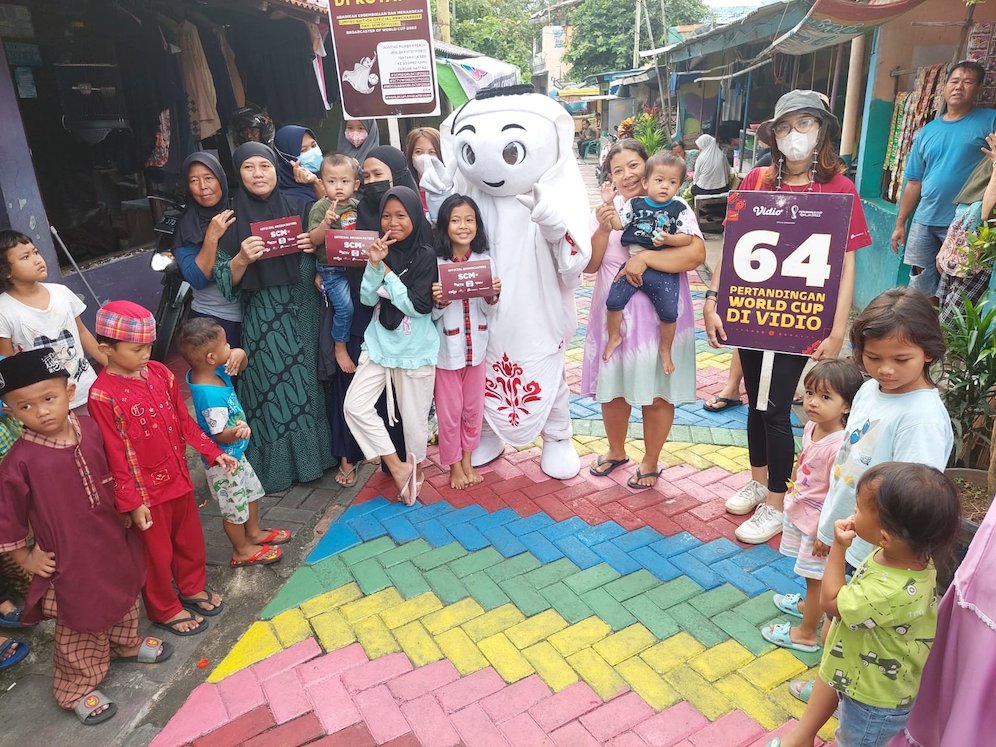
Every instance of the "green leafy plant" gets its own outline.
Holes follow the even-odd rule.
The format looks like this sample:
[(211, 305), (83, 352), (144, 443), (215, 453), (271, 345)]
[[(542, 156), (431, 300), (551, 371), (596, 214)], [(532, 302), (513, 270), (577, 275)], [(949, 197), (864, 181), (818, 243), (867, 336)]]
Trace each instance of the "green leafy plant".
[(986, 221), (966, 237), (966, 245), (968, 249), (966, 256), (966, 265), (973, 270), (990, 269), (996, 261), (996, 230)]

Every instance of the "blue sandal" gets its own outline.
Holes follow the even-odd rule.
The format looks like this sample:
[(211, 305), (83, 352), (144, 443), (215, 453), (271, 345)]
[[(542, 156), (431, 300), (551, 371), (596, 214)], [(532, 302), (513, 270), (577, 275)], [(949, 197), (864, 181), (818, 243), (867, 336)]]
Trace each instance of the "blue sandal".
[(21, 617), (24, 611), (23, 607), (17, 605), (15, 609), (8, 613), (0, 614), (0, 628), (14, 628), (29, 627), (34, 624), (27, 625), (21, 622)]
[(802, 619), (804, 615), (798, 610), (798, 605), (803, 597), (797, 593), (780, 594), (775, 593), (772, 600), (775, 606), (782, 612), (795, 618)]
[[(14, 639), (6, 639), (0, 646), (0, 670), (6, 669), (15, 665), (22, 661), (29, 654), (31, 649), (28, 643)], [(15, 645), (16, 649), (8, 656), (4, 657), (8, 650)]]
[(802, 652), (809, 653), (814, 653), (820, 650), (819, 644), (802, 644), (791, 640), (790, 631), (791, 627), (789, 623), (774, 623), (760, 628), (760, 633), (765, 640), (777, 646)]

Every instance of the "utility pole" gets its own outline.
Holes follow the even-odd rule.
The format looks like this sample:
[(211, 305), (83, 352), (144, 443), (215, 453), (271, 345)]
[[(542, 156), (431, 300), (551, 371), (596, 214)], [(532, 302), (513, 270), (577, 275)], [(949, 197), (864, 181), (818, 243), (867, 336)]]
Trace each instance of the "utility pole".
[(437, 14), (440, 36), (440, 40), (449, 44), (451, 40), (450, 8), (449, 5), (450, 0), (437, 0)]
[(642, 3), (637, 1), (635, 11), (635, 24), (634, 35), (633, 58), (632, 66), (634, 69), (639, 67), (640, 35), (641, 15)]

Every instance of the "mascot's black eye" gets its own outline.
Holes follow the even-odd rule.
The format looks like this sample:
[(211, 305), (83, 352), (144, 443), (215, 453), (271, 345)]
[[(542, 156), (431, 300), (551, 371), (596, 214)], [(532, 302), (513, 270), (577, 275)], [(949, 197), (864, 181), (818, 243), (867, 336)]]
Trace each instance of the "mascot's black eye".
[(526, 150), (524, 145), (516, 140), (507, 144), (502, 151), (503, 160), (510, 165), (516, 165), (522, 162), (526, 154)]
[(462, 149), (462, 155), (464, 159), (468, 165), (473, 165), (476, 160), (476, 156), (472, 148), (469, 144), (465, 144)]

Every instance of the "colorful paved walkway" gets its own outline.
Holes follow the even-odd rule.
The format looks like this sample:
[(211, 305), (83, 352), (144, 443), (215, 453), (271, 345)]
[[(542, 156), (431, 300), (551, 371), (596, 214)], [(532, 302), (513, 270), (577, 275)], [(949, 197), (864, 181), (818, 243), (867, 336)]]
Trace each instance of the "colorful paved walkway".
[[(156, 738), (152, 745), (436, 745), (679, 745), (683, 747), (762, 745), (803, 709), (784, 687), (788, 679), (805, 674), (818, 657), (774, 648), (759, 636), (758, 626), (782, 618), (770, 600), (773, 591), (801, 590), (790, 563), (771, 546), (746, 547), (733, 540), (738, 518), (724, 514), (723, 500), (746, 481), (745, 408), (712, 415), (697, 405), (680, 407), (663, 458), (666, 468), (656, 488), (637, 493), (624, 486), (637, 460), (604, 479), (589, 476), (587, 466), (606, 446), (603, 423), (595, 403), (576, 396), (572, 399), (576, 443), (584, 465), (580, 476), (564, 482), (549, 479), (540, 471), (538, 447), (509, 452), (483, 471), (485, 483), (467, 491), (452, 490), (439, 464), (429, 467), (420, 505), (408, 509), (381, 497), (391, 486), (377, 473), (267, 607)], [(714, 394), (724, 377), (729, 354), (712, 350), (698, 339), (699, 398)], [(576, 391), (590, 288), (579, 291), (580, 329), (568, 353), (570, 382)], [(631, 459), (640, 455), (641, 425), (634, 421), (627, 448)], [(697, 307), (705, 288), (692, 276)]]

